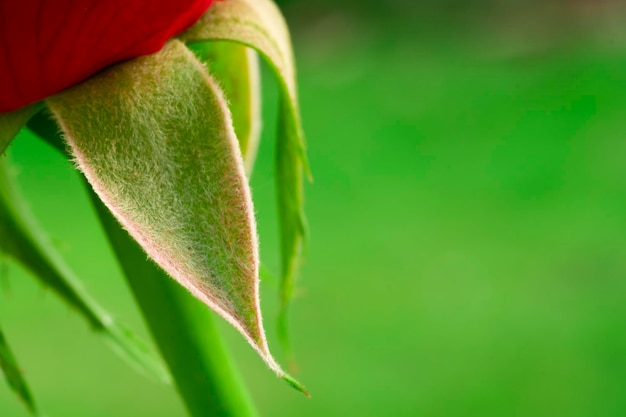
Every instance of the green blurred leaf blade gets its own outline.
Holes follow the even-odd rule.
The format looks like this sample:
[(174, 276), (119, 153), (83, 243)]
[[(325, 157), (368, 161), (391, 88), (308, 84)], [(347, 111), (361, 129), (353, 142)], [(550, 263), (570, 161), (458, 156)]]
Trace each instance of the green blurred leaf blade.
[(152, 355), (147, 347), (123, 328), (93, 299), (53, 245), (47, 235), (39, 226), (26, 202), (19, 193), (9, 159), (5, 157), (0, 163), (0, 251), (23, 265), (38, 279), (83, 316), (94, 330), (104, 335), (114, 348), (131, 366), (150, 377), (165, 383), (169, 383), (169, 375), (157, 358)]
[(0, 368), (2, 371), (9, 386), (23, 402), (31, 413), (37, 415), (39, 414), (34, 400), (27, 383), (23, 376), (15, 357), (8, 344), (1, 328), (0, 329)]

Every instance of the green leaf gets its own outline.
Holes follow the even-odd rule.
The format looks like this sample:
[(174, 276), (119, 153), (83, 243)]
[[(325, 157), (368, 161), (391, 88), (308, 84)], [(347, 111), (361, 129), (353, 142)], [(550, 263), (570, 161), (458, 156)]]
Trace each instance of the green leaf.
[(287, 311), (288, 303), (292, 297), (296, 275), (299, 268), (305, 237), (305, 220), (303, 212), (303, 171), (309, 172), (298, 105), (294, 60), (287, 26), (277, 6), (270, 0), (224, 0), (215, 3), (203, 17), (192, 27), (180, 35), (180, 39), (188, 43), (200, 42), (210, 40), (227, 40), (246, 45), (255, 49), (265, 58), (274, 71), (281, 89), (281, 103), (280, 107), (278, 140), (276, 152), (276, 175), (278, 198), (278, 206), (281, 234), (282, 271), (281, 298), (281, 310), (279, 320), (279, 335), (284, 345), (288, 350), (287, 327)]
[[(222, 343), (211, 312), (153, 262), (145, 257), (145, 253), (135, 240), (124, 230), (85, 180), (85, 184), (101, 223), (150, 330), (169, 368), (178, 390), (190, 414), (195, 417), (252, 417), (257, 415), (250, 399), (234, 368), (227, 351)], [(44, 111), (29, 120), (28, 126), (61, 153), (69, 157), (55, 122), (47, 118)]]
[(41, 108), (41, 104), (37, 103), (9, 113), (0, 113), (0, 155), (3, 154), (10, 142), (19, 132), (32, 115)]
[(189, 46), (190, 48), (202, 62), (206, 64), (209, 72), (215, 79), (223, 91), (228, 101), (235, 131), (244, 160), (244, 165), (249, 178), (256, 158), (261, 129), (261, 110), (260, 69), (257, 52), (243, 45), (227, 42), (201, 42)]
[(19, 262), (44, 284), (51, 289), (61, 298), (85, 317), (93, 329), (104, 334), (116, 352), (129, 362), (134, 367), (146, 374), (163, 382), (169, 382), (169, 376), (161, 364), (150, 353), (148, 348), (133, 337), (130, 332), (116, 323), (110, 315), (92, 299), (73, 272), (65, 263), (44, 232), (38, 225), (31, 213), (30, 209), (17, 191), (13, 173), (9, 166), (8, 157), (0, 161), (0, 251)]
[(47, 104), (62, 128), (75, 160), (96, 193), (117, 219), (153, 260), (195, 296), (223, 317), (240, 332), (279, 376), (286, 376), (269, 352), (261, 320), (258, 295), (258, 246), (251, 197), (238, 144), (224, 97), (199, 61), (179, 40), (167, 42), (161, 52), (119, 64), (75, 87), (49, 99)]
[(24, 403), (30, 412), (36, 415), (38, 414), (36, 405), (16, 360), (6, 340), (1, 328), (0, 329), (0, 368), (4, 374), (8, 384)]
[(179, 392), (190, 414), (195, 417), (252, 417), (257, 415), (250, 399), (234, 369), (227, 351), (223, 345), (211, 311), (169, 276), (154, 263), (147, 259), (143, 250), (118, 223), (94, 192), (90, 189), (90, 195), (103, 226), (148, 325), (163, 356), (167, 362)]

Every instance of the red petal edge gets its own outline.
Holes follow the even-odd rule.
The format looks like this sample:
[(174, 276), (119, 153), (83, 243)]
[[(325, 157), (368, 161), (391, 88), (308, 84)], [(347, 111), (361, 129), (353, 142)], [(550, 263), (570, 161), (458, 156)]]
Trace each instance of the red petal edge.
[(0, 113), (12, 111), (41, 100), (80, 82), (104, 68), (117, 62), (159, 51), (167, 40), (195, 23), (214, 0), (1, 0), (0, 5)]

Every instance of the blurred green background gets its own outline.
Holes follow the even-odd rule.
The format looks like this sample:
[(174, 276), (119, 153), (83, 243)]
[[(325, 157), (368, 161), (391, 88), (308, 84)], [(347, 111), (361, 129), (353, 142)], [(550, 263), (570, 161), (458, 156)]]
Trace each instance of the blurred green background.
[[(626, 415), (626, 58), (626, 9), (621, 1), (554, 0), (549, 2), (463, 1), (290, 1), (282, 2), (294, 33), (303, 113), (315, 183), (307, 185), (307, 211), (312, 235), (291, 320), (299, 377), (314, 396), (308, 400), (275, 378), (235, 331), (219, 323), (262, 416), (372, 416), (474, 416), (573, 417)], [(173, 389), (150, 382), (127, 367), (87, 328), (84, 321), (12, 263), (1, 267), (0, 319), (35, 394), (49, 417), (184, 416), (183, 407)], [(121, 320), (147, 339), (148, 334), (72, 167), (36, 138), (23, 134), (12, 147), (13, 158), (21, 168), (20, 178), (40, 220), (93, 294)], [(278, 262), (272, 157), (277, 98), (272, 80), (265, 76), (265, 132), (252, 182), (264, 262), (277, 272)], [(272, 347), (280, 354), (273, 324), (277, 309), (277, 284), (269, 280), (262, 283), (262, 303)], [(3, 383), (0, 387), (0, 417), (28, 415)]]

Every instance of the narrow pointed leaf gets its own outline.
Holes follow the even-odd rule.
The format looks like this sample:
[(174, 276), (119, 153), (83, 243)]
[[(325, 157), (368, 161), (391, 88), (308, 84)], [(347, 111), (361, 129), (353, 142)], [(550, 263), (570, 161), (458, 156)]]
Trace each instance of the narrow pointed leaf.
[(119, 224), (95, 193), (90, 189), (90, 195), (104, 229), (109, 239), (130, 286), (164, 358), (167, 362), (179, 392), (190, 414), (194, 417), (252, 417), (257, 415), (251, 400), (245, 390), (223, 345), (211, 311), (171, 278), (153, 262), (147, 259), (143, 250)]
[(93, 329), (104, 334), (114, 350), (130, 363), (129, 364), (151, 377), (163, 382), (169, 382), (169, 375), (158, 360), (152, 356), (148, 348), (137, 340), (131, 333), (116, 322), (87, 292), (81, 283), (56, 250), (43, 230), (39, 227), (26, 203), (19, 194), (10, 168), (8, 159), (4, 158), (0, 163), (0, 251), (19, 262), (36, 277), (69, 305), (77, 310), (89, 323)]
[(191, 49), (201, 61), (205, 63), (210, 74), (216, 80), (226, 96), (231, 114), (236, 135), (238, 139), (248, 177), (250, 177), (256, 157), (261, 130), (261, 110), (260, 69), (257, 52), (245, 46), (233, 42), (202, 42), (190, 45)]
[(294, 293), (296, 276), (300, 266), (303, 247), (305, 242), (306, 231), (305, 218), (303, 212), (303, 198), (302, 167), (297, 162), (301, 151), (293, 140), (295, 132), (299, 130), (294, 125), (295, 119), (288, 117), (284, 117), (290, 110), (284, 108), (289, 106), (284, 100), (281, 104), (282, 116), (278, 129), (278, 139), (276, 151), (276, 180), (278, 192), (278, 210), (281, 228), (281, 251), (282, 255), (281, 270), (280, 310), (278, 320), (278, 334), (286, 351), (291, 353), (288, 335), (288, 307)]
[(11, 141), (19, 132), (33, 114), (40, 108), (41, 104), (34, 104), (9, 113), (0, 113), (0, 155), (2, 155)]
[(305, 237), (305, 223), (303, 211), (303, 170), (309, 172), (305, 153), (304, 138), (299, 113), (294, 62), (288, 29), (278, 7), (270, 0), (223, 0), (214, 4), (197, 23), (179, 36), (181, 40), (191, 43), (213, 40), (229, 40), (252, 47), (264, 56), (276, 75), (282, 93), (279, 117), (279, 128), (276, 155), (278, 206), (281, 234), (282, 271), (281, 298), (281, 309), (278, 331), (284, 346), (289, 350), (286, 330), (288, 301), (292, 298), (295, 279), (298, 270)]
[(271, 368), (280, 376), (285, 375), (269, 352), (261, 320), (258, 295), (258, 254), (256, 228), (250, 193), (238, 144), (224, 97), (199, 61), (179, 40), (169, 41), (159, 53), (120, 64), (63, 93), (48, 100), (48, 105), (62, 128), (76, 162), (102, 201), (152, 259), (195, 296), (221, 315), (245, 337)]
[(0, 368), (2, 371), (9, 386), (23, 402), (31, 413), (37, 415), (37, 407), (28, 387), (27, 383), (9, 346), (3, 333), (0, 327)]
[[(190, 414), (195, 417), (252, 417), (257, 415), (253, 405), (221, 341), (210, 310), (166, 274), (164, 270), (146, 257), (143, 249), (122, 227), (94, 192), (88, 182), (83, 180), (106, 234), (148, 326), (163, 357), (167, 363), (176, 386)], [(28, 127), (64, 155), (69, 156), (55, 123), (42, 112), (29, 121)]]

